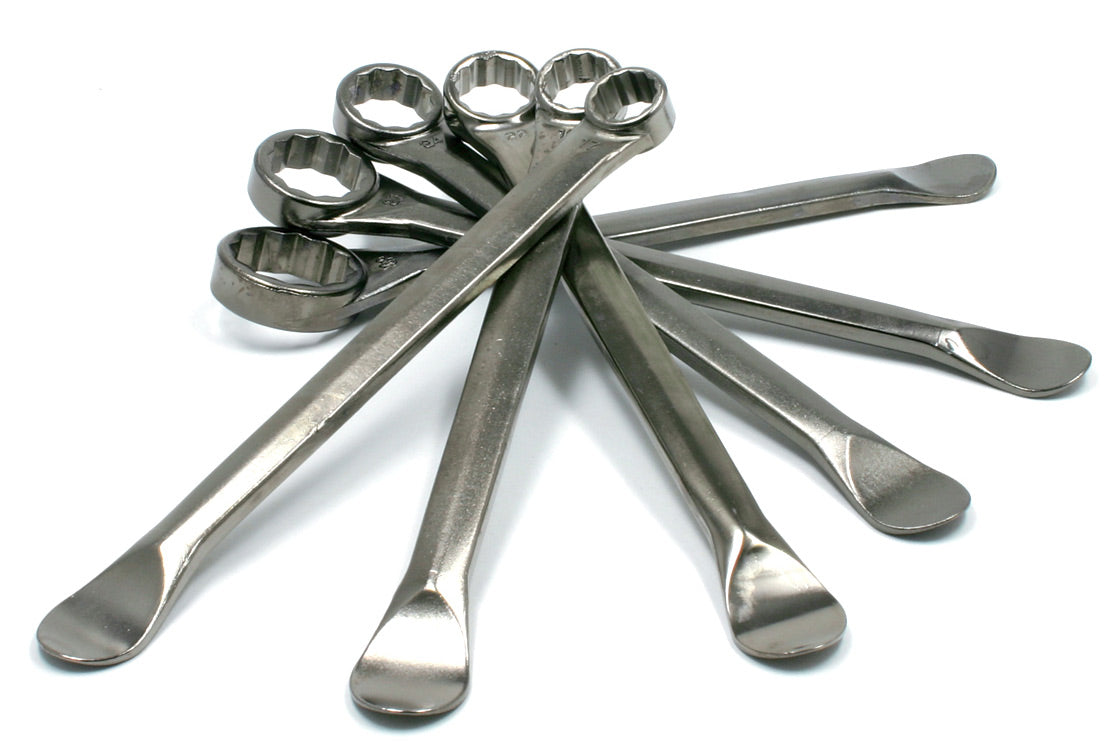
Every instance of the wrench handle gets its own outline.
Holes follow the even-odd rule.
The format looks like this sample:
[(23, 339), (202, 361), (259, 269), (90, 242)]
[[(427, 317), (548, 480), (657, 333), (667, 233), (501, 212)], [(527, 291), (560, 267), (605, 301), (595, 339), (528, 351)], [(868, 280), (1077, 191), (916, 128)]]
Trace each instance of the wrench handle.
[(648, 424), (664, 454), (674, 470), (710, 540), (723, 569), (726, 553), (745, 528), (773, 533), (685, 378), (676, 366), (656, 328), (646, 314), (593, 221), (582, 214), (577, 218), (574, 236), (564, 268), (564, 278), (606, 355)]
[(989, 191), (996, 176), (996, 165), (983, 155), (954, 155), (913, 166), (828, 177), (746, 191), (618, 212), (597, 217), (597, 222), (607, 236), (642, 245), (658, 245), (881, 206), (908, 204), (942, 204), (967, 203), (980, 199)]
[(946, 330), (957, 325), (950, 320), (883, 303), (753, 273), (669, 253), (665, 253), (626, 243), (617, 243), (617, 250), (652, 275), (696, 304), (844, 339), (852, 340), (906, 352), (939, 361), (944, 353), (938, 348)]
[(507, 448), (515, 419), (532, 371), (564, 257), (564, 247), (574, 219), (569, 215), (541, 239), (494, 287), (430, 497), (404, 584), (413, 587), (433, 583), (458, 611), (466, 604), (466, 582), (473, 554)]

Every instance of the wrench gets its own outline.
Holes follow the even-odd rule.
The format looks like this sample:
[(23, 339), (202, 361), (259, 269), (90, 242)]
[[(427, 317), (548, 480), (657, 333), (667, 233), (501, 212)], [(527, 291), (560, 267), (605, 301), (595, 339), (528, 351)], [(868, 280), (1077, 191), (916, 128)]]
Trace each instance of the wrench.
[(674, 203), (628, 210), (594, 217), (605, 235), (637, 245), (653, 246), (759, 227), (877, 207), (906, 204), (952, 204), (973, 202), (987, 194), (995, 179), (996, 166), (990, 159), (981, 155), (965, 154), (942, 158), (913, 166), (828, 177), (753, 190), (741, 193), (700, 198)]
[[(618, 260), (649, 316), (673, 353), (804, 450), (870, 525), (888, 533), (908, 533), (936, 526), (966, 506), (969, 496), (956, 483), (900, 451), (869, 429), (854, 420), (707, 315), (688, 312), (684, 300), (639, 271), (630, 247), (622, 243)], [(360, 290), (359, 301), (386, 302), (437, 258), (438, 253), (362, 253), (367, 263), (335, 243), (273, 228), (254, 228), (233, 233), (221, 242), (215, 280), (225, 287), (218, 291), (246, 305), (239, 313), (255, 320), (264, 311), (267, 325), (278, 315), (285, 330), (323, 323), (315, 329), (332, 329), (322, 319), (344, 306), (344, 289)], [(243, 261), (262, 260), (263, 270), (296, 274), (315, 282), (322, 281), (321, 269), (344, 271), (353, 277), (322, 286), (271, 286), (269, 278), (252, 270)], [(904, 490), (947, 492), (944, 513), (923, 509), (908, 513), (908, 508), (937, 501), (932, 495), (910, 498)], [(311, 260), (312, 267), (296, 269), (299, 250)], [(1024, 343), (1032, 339), (1013, 336), (1015, 342)], [(730, 270), (707, 264), (714, 271)], [(756, 285), (744, 277), (744, 286)]]
[[(457, 240), (471, 225), (470, 214), (443, 200), (426, 196), (378, 174), (372, 165), (343, 140), (330, 134), (311, 130), (288, 130), (268, 137), (257, 148), (248, 184), (248, 193), (256, 209), (274, 224), (293, 226), (321, 235), (331, 236), (359, 232), (409, 237), (437, 244)], [(280, 174), (285, 168), (308, 168), (335, 178), (349, 191), (339, 196), (317, 196), (289, 186)]]
[[(97, 577), (48, 613), (38, 628), (38, 641), (46, 653), (71, 663), (109, 665), (126, 660), (145, 647), (163, 621), (185, 583), (214, 546), (384, 384), (463, 307), (504, 273), (542, 232), (573, 208), (598, 181), (626, 160), (660, 143), (670, 132), (672, 117), (661, 82), (653, 74), (655, 103), (627, 129), (595, 110), (558, 152), (513, 189), (417, 280), (413, 282), (297, 393), (202, 482), (168, 516)], [(638, 69), (613, 73), (597, 83), (631, 95), (641, 92), (626, 84), (626, 77), (642, 74)]]
[[(350, 675), (350, 692), (357, 703), (373, 711), (411, 715), (440, 714), (455, 708), (467, 696), (470, 670), (468, 576), (478, 538), (486, 514), (520, 403), (529, 379), (556, 286), (565, 245), (574, 219), (571, 215), (551, 230), (495, 285), (414, 549), (413, 557), (378, 628)], [(592, 80), (616, 68), (608, 64)], [(526, 119), (531, 118), (532, 106), (525, 107)]]
[[(703, 528), (716, 557), (730, 625), (736, 643), (745, 653), (768, 658), (792, 657), (824, 649), (840, 639), (846, 622), (842, 607), (802, 563), (762, 514), (681, 372), (675, 366), (652, 323), (617, 266), (613, 252), (584, 207), (580, 207), (563, 266), (563, 276), (599, 342), (647, 422)], [(557, 93), (598, 63), (601, 56), (586, 50), (567, 52), (553, 59), (542, 71), (541, 99), (557, 112), (559, 121), (568, 123), (580, 113), (556, 104)], [(458, 106), (452, 110), (470, 138), (496, 153), (503, 168), (516, 180), (527, 163), (501, 146), (501, 129), (481, 137), (477, 126), (467, 126)], [(532, 160), (554, 156), (566, 131), (544, 124), (534, 136)], [(445, 97), (452, 102), (458, 89), (450, 84)]]
[[(567, 231), (549, 233), (496, 287), (409, 569), (378, 629), (352, 673), (349, 685), (357, 702), (373, 710), (409, 714), (441, 713), (461, 702), (468, 688), (467, 573), (516, 410), (525, 387), (563, 259)], [(447, 90), (453, 120), (473, 134), (472, 142), (498, 160), (508, 174), (517, 179), (533, 161), (548, 156), (579, 114), (554, 104), (556, 86), (589, 80), (616, 65), (610, 58), (595, 52), (569, 52), (554, 59), (538, 74), (520, 57), (499, 53), (471, 56), (452, 69)], [(741, 647), (764, 656), (786, 656), (813, 651), (836, 641), (842, 628), (842, 610), (785, 546), (788, 576), (801, 581), (803, 591), (798, 601), (781, 589), (772, 597), (786, 609), (762, 599), (757, 607), (746, 603), (732, 611), (734, 632)], [(535, 118), (531, 106), (500, 116), (481, 116), (463, 106), (455, 90), (489, 80), (510, 81), (522, 92), (540, 90)], [(674, 392), (695, 401), (641, 309), (636, 311), (652, 335), (611, 327), (598, 319), (604, 333), (623, 337), (626, 344), (651, 343), (651, 364), (668, 365), (683, 385)], [(694, 459), (726, 457), (714, 432), (684, 447), (683, 454)], [(620, 295), (612, 307), (615, 314), (624, 314), (623, 304), (633, 301), (627, 285), (605, 285), (605, 279), (594, 288), (598, 295), (611, 288)], [(733, 549), (732, 528), (712, 537), (723, 570)], [(730, 463), (731, 475), (719, 484), (747, 492)], [(701, 490), (688, 482), (691, 498), (702, 508)], [(674, 428), (656, 422), (658, 435), (674, 436)], [(418, 650), (421, 645), (438, 648), (430, 659)], [(691, 424), (711, 429), (702, 412)], [(768, 526), (763, 531), (777, 548), (777, 534)], [(823, 620), (813, 628), (808, 616), (817, 612)], [(802, 617), (785, 624), (777, 613)], [(718, 477), (707, 477), (709, 487), (717, 487)], [(702, 457), (698, 452), (702, 444), (712, 453)], [(791, 628), (803, 619), (809, 621), (797, 631)], [(702, 516), (710, 524), (720, 517)]]
[(1092, 361), (1089, 351), (1080, 345), (1056, 339), (1021, 336), (864, 299), (681, 256), (670, 255), (625, 243), (618, 243), (620, 253), (694, 303), (805, 330), (904, 352), (962, 372), (1001, 390), (1029, 398), (1050, 397), (1067, 389), (1083, 376)]
[[(338, 328), (362, 312), (378, 309), (405, 282), (430, 264), (420, 253), (432, 251), (421, 244), (387, 250), (352, 250), (294, 232), (263, 227), (236, 231), (220, 242), (211, 291), (228, 309), (254, 322), (292, 331), (325, 331)], [(448, 202), (430, 198), (377, 174), (366, 159), (353, 178), (348, 172), (350, 158), (345, 141), (321, 132), (298, 130), (274, 135), (263, 143), (254, 159), (253, 200), (273, 223), (294, 226), (315, 235), (358, 233), (400, 236), (444, 246), (459, 238), (474, 220)], [(977, 200), (989, 189), (996, 171), (991, 161), (981, 155), (957, 155), (905, 168), (839, 176), (596, 216), (605, 236), (620, 239), (630, 236), (653, 245), (805, 218), (814, 207), (818, 214), (842, 212), (877, 205), (908, 203), (953, 203)], [(287, 186), (279, 172), (292, 165), (307, 166), (348, 182), (363, 181), (369, 185), (340, 199), (327, 199), (328, 212), (317, 212), (319, 198)], [(392, 150), (403, 146), (392, 131), (368, 122), (380, 135)], [(311, 284), (289, 283), (261, 272), (293, 274)], [(483, 183), (480, 164), (466, 174), (473, 184)], [(661, 260), (646, 249), (634, 253), (639, 260)], [(676, 254), (669, 269), (690, 265)], [(450, 131), (447, 139), (453, 151), (461, 150)], [(739, 298), (739, 282), (726, 292)], [(681, 279), (684, 284), (693, 271), (687, 266)], [(378, 80), (371, 87), (392, 91)], [(731, 310), (737, 311), (741, 302), (734, 297)], [(703, 270), (703, 279), (716, 273)]]
[[(1025, 337), (620, 242), (616, 248), (694, 302), (722, 310), (910, 354), (962, 372), (1006, 392), (1028, 397), (1054, 396), (1081, 379), (1092, 359), (1082, 346), (1055, 339)], [(320, 132), (292, 131), (272, 136), (258, 150), (249, 190), (260, 211), (275, 223), (291, 225), (321, 235), (354, 231), (405, 236), (445, 245), (459, 237), (472, 221), (448, 202), (426, 197), (376, 174), (368, 161), (358, 158), (342, 140)], [(975, 200), (985, 193), (995, 174), (991, 161), (978, 155), (960, 155), (906, 168), (835, 177), (611, 214), (602, 219), (607, 237), (627, 234), (652, 244), (889, 203), (908, 202), (950, 203)], [(383, 269), (367, 273), (375, 279), (359, 293), (343, 279), (307, 291), (270, 277), (258, 278), (248, 256), (281, 264), (334, 260), (325, 247), (288, 237), (268, 241), (267, 249), (238, 259), (233, 235), (221, 244), (211, 290), (230, 310), (263, 324), (300, 331), (328, 330), (342, 325), (358, 313), (390, 299), (403, 281), (428, 264), (426, 258), (371, 257)], [(338, 128), (356, 135), (371, 154), (411, 168), (419, 153), (433, 152), (435, 165), (451, 179), (463, 179), (464, 189), (454, 187), (435, 174), (435, 182), (460, 201), (488, 198), (486, 191), (497, 187), (469, 149), (461, 158), (462, 146), (438, 133), (426, 140), (423, 129), (439, 130), (442, 125), (423, 122), (407, 140), (375, 124), (336, 121)], [(339, 198), (319, 198), (288, 187), (278, 174), (282, 166), (312, 165), (346, 183), (351, 192)], [(357, 111), (350, 101), (339, 94), (339, 111)], [(432, 85), (412, 71), (407, 84)], [(423, 142), (444, 139), (446, 146), (426, 147)], [(374, 80), (374, 66), (360, 71)], [(255, 242), (259, 233), (252, 231), (246, 242)], [(431, 90), (421, 97), (441, 97)], [(310, 257), (316, 248), (325, 255)], [(346, 82), (341, 90), (357, 88)], [(376, 139), (367, 139), (366, 126)]]
[[(845, 415), (756, 351), (735, 339), (725, 341), (711, 320), (687, 305), (674, 297), (666, 297), (667, 306), (649, 306), (669, 324), (678, 320), (680, 327), (663, 333), (674, 342), (684, 344), (706, 374), (737, 395), (810, 454), (859, 513), (876, 528), (891, 533), (907, 533), (933, 528), (954, 518), (968, 505), (969, 495), (957, 482), (908, 456)], [(546, 148), (570, 129), (570, 118), (578, 113), (558, 106), (549, 94), (543, 96), (540, 107), (536, 106), (537, 76), (525, 60), (499, 51), (472, 56), (449, 75), (446, 118), (460, 130), (469, 130), (473, 147), (491, 158), (519, 173), (527, 166), (532, 148)], [(382, 147), (391, 163), (404, 165), (430, 150), (437, 165), (435, 185), (466, 202), (487, 198), (485, 184), (472, 189), (471, 183), (486, 184), (479, 170), (464, 171), (465, 160), (445, 167), (438, 161), (461, 146), (455, 144), (446, 149), (423, 146), (420, 130), (440, 131), (440, 125), (425, 119), (420, 127), (394, 130), (363, 121), (356, 106), (364, 101), (356, 93), (384, 88), (398, 100), (435, 100), (441, 96), (425, 77), (409, 69), (402, 80), (426, 89), (416, 94), (372, 81), (379, 72), (372, 64), (350, 73), (339, 86), (334, 128), (354, 138), (360, 148), (373, 157)], [(529, 98), (530, 103), (506, 114), (482, 115), (466, 108), (461, 99), (460, 85), (483, 84), (494, 75)], [(582, 79), (597, 65), (611, 66), (613, 61), (596, 52), (558, 58), (542, 80), (558, 75), (563, 82)], [(780, 381), (746, 386), (731, 381), (740, 375), (731, 372), (738, 363), (749, 378)], [(554, 281), (541, 288), (531, 287), (527, 290), (537, 305), (545, 303)], [(823, 184), (789, 189), (803, 195), (828, 193)], [(845, 182), (867, 182), (865, 175), (840, 178)], [(971, 190), (982, 189), (989, 176), (981, 175)], [(851, 456), (858, 447), (881, 455)], [(383, 66), (384, 81), (392, 82), (390, 66)], [(709, 370), (727, 366), (731, 371), (718, 376)], [(778, 214), (797, 214), (799, 209), (775, 209)], [(428, 119), (438, 113), (427, 108), (420, 113)], [(679, 264), (679, 256), (656, 254)], [(777, 189), (767, 189), (775, 200), (781, 195)], [(912, 499), (910, 492), (917, 498), (905, 508), (901, 501)], [(736, 201), (749, 202), (737, 196), (726, 201)], [(632, 247), (618, 242), (618, 249)], [(411, 165), (421, 173), (425, 167)], [(633, 248), (652, 254), (648, 248)]]
[[(986, 156), (965, 154), (947, 157), (911, 166), (830, 177), (617, 212), (594, 217), (605, 236), (641, 245), (654, 246), (752, 228), (869, 208), (908, 204), (950, 204), (974, 202), (988, 193), (996, 177), (996, 165)], [(381, 161), (414, 171), (478, 214), (502, 189), (502, 174), (492, 162), (475, 154), (447, 125), (441, 116), (442, 94), (427, 76), (402, 65), (374, 64), (358, 68), (345, 77), (338, 86), (334, 118), (334, 131)], [(365, 117), (357, 107), (370, 100), (400, 101), (421, 117), (418, 123), (404, 127), (383, 126)], [(531, 80), (504, 81), (531, 99)], [(531, 116), (531, 108), (524, 106), (499, 118)], [(523, 137), (512, 146), (522, 149), (528, 144)]]

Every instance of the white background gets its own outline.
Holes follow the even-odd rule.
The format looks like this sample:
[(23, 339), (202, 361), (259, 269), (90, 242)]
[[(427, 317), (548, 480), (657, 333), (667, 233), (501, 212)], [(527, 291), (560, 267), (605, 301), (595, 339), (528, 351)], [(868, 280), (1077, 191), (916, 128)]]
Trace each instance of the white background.
[(480, 318), (468, 311), (231, 535), (188, 589), (156, 640), (137, 659), (109, 670), (71, 671), (46, 663), (33, 641), (38, 620), (145, 532), (340, 347), (349, 335), (297, 336), (252, 327), (220, 308), (206, 289), (217, 241), (230, 230), (261, 223), (244, 192), (253, 149), (268, 134), (288, 128), (329, 128), (333, 91), (345, 73), (368, 62), (403, 62), (440, 81), (453, 62), (471, 51), (502, 47), (540, 62), (562, 49), (590, 44), (666, 78), (679, 118), (672, 138), (602, 183), (587, 202), (595, 213), (835, 174), (906, 165), (961, 152), (984, 152), (1000, 166), (993, 194), (976, 205), (885, 210), (756, 233), (687, 249), (699, 257), (1023, 334), (1064, 338), (1104, 353), (1099, 304), (1101, 130), (1099, 12), (1094, 3), (926, 3), (705, 4), (463, 5), (360, 3), (151, 4), (25, 4), (5, 14), (4, 73), (6, 394), (2, 642), (3, 728), (46, 739), (76, 734), (124, 739), (243, 735), (263, 739), (665, 737), (805, 738), (825, 731), (861, 738), (1087, 738), (1099, 720), (1100, 627), (1101, 393), (1095, 368), (1074, 392), (1052, 400), (1025, 400), (905, 357), (730, 319), (730, 326), (852, 416), (969, 488), (974, 502), (961, 524), (928, 538), (898, 539), (871, 531), (808, 461), (697, 379), (706, 408), (769, 518), (849, 612), (843, 643), (820, 658), (771, 665), (743, 656), (728, 637), (714, 569), (696, 526), (567, 297), (557, 301), (473, 574), (474, 686), (460, 710), (432, 722), (404, 723), (360, 713), (345, 692), (348, 673), (374, 629), (406, 564)]

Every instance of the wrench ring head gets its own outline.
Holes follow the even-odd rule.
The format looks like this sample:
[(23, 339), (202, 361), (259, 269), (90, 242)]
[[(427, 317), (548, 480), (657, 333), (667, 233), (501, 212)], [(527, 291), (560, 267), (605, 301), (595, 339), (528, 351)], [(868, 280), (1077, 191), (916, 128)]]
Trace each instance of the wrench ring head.
[(592, 83), (620, 67), (619, 63), (606, 53), (591, 49), (573, 49), (558, 54), (548, 61), (541, 69), (538, 76), (537, 99), (540, 106), (550, 112), (558, 119), (573, 120), (581, 120), (585, 110), (583, 106), (566, 106), (555, 99), (566, 89), (577, 84)]
[[(440, 121), (443, 105), (442, 95), (434, 83), (424, 75), (412, 68), (393, 64), (372, 64), (357, 69), (347, 75), (338, 86), (334, 119), (335, 131), (355, 143), (375, 143), (408, 139), (429, 130)], [(357, 107), (371, 100), (394, 101), (412, 110), (420, 119), (409, 126), (387, 126), (367, 118)]]
[[(460, 114), (480, 124), (523, 125), (532, 119), (532, 111), (536, 102), (535, 93), (538, 73), (531, 63), (517, 55), (501, 51), (487, 51), (471, 55), (463, 59), (452, 68), (446, 78), (444, 94), (451, 112)], [(491, 85), (497, 85), (515, 90), (527, 100), (514, 110), (499, 114), (494, 114), (474, 109), (463, 101), (463, 97), (476, 88)]]
[[(595, 83), (588, 94), (585, 106), (585, 118), (594, 125), (614, 133), (640, 134), (650, 139), (650, 145), (655, 146), (666, 138), (673, 128), (675, 116), (665, 83), (655, 72), (644, 68), (630, 67), (613, 71)], [(644, 108), (638, 112), (632, 109), (637, 104), (644, 104)]]
[[(211, 282), (212, 293), (227, 308), (250, 321), (284, 330), (320, 332), (335, 329), (348, 323), (351, 318), (338, 316), (339, 310), (354, 300), (368, 279), (364, 266), (352, 252), (329, 240), (313, 238), (297, 232), (266, 227), (237, 230), (220, 241)], [(268, 273), (290, 276), (290, 281)]]
[[(378, 188), (378, 175), (370, 162), (356, 153), (346, 141), (332, 135), (312, 130), (290, 130), (268, 137), (257, 149), (248, 188), (250, 198), (260, 213), (278, 226), (296, 226), (314, 231), (338, 233), (342, 231), (317, 223), (350, 211), (370, 198)], [(317, 196), (292, 187), (278, 174), (285, 168), (308, 168), (334, 178), (349, 191), (342, 196)]]

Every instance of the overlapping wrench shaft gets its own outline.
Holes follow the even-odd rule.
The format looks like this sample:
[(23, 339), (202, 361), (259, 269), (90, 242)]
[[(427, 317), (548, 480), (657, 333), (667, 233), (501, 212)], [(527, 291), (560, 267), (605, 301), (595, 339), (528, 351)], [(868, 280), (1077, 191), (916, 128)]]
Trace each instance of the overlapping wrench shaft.
[(609, 131), (599, 122), (580, 129), (560, 152), (511, 191), (450, 250), (360, 332), (297, 393), (202, 482), (173, 512), (103, 573), (48, 614), (39, 627), (38, 638), (43, 650), (64, 660), (87, 664), (113, 664), (131, 657), (149, 641), (189, 577), (213, 547), (273, 489), (326, 440), (462, 308), (503, 274), (545, 229), (572, 208), (603, 177), (632, 156), (659, 144), (670, 130), (670, 115), (649, 116), (631, 131)]

